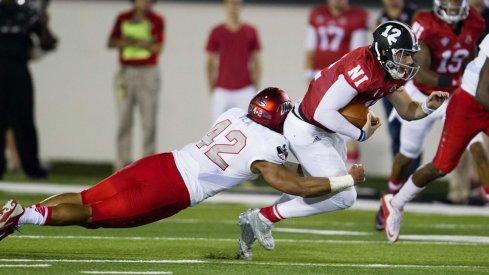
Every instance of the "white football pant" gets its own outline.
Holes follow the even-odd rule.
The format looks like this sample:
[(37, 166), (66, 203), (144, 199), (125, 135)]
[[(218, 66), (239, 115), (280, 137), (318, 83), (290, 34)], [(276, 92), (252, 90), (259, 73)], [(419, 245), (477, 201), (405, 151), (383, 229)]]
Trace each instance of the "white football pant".
[[(305, 176), (328, 177), (342, 176), (347, 174), (346, 163), (346, 148), (344, 140), (337, 134), (327, 132), (299, 119), (291, 112), (287, 117), (284, 126), (284, 135), (289, 140), (291, 150), (301, 164), (304, 171)], [(356, 191), (352, 186), (344, 191), (319, 197), (309, 198), (305, 198), (284, 194), (277, 202), (277, 208), (282, 217), (287, 218), (310, 216), (313, 215), (347, 208), (351, 207), (354, 203), (356, 199)]]

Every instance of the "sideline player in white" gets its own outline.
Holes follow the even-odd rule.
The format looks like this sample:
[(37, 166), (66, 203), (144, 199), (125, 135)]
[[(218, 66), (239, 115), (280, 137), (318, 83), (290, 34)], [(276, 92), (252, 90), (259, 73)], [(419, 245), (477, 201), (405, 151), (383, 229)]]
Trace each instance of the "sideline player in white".
[[(414, 120), (425, 117), (439, 107), (448, 96), (448, 93), (437, 91), (432, 93), (423, 103), (412, 101), (402, 86), (415, 75), (419, 67), (414, 63), (413, 56), (419, 49), (418, 41), (410, 27), (400, 22), (389, 21), (380, 25), (373, 33), (373, 42), (371, 46), (358, 48), (316, 75), (301, 103), (297, 103), (284, 124), (284, 135), (289, 140), (292, 151), (303, 167), (306, 176), (335, 177), (347, 174), (345, 163), (346, 153), (344, 140), (337, 134), (342, 134), (362, 142), (370, 138), (381, 123), (369, 113), (363, 129), (359, 129), (347, 121), (338, 111), (350, 103), (360, 103), (370, 106), (383, 97), (387, 96), (403, 119)], [(352, 186), (341, 191), (315, 198), (303, 198), (284, 194), (275, 205), (259, 209), (251, 209), (240, 215), (240, 223), (250, 225), (241, 227), (241, 231), (247, 231), (251, 228), (254, 236), (265, 249), (272, 250), (275, 245), (271, 232), (273, 224), (285, 218), (303, 217), (352, 207), (356, 199), (356, 191)], [(251, 246), (254, 240), (249, 238), (242, 241)]]
[(58, 226), (77, 225), (89, 228), (122, 228), (139, 226), (169, 217), (190, 206), (194, 206), (207, 198), (247, 180), (256, 179), (260, 173), (270, 185), (283, 192), (307, 197), (326, 194), (343, 189), (345, 180), (351, 186), (362, 183), (364, 179), (364, 171), (361, 165), (354, 166), (350, 171), (351, 175), (335, 178), (303, 178), (283, 166), (287, 155), (288, 143), (281, 133), (285, 118), (292, 107), (289, 97), (279, 88), (267, 88), (256, 95), (250, 103), (248, 113), (238, 108), (231, 109), (221, 115), (213, 127), (201, 140), (169, 153), (158, 154), (144, 158), (118, 171), (111, 176), (92, 187), (79, 193), (68, 193), (57, 195), (47, 199), (32, 207), (24, 208), (14, 200), (8, 201), (4, 206), (0, 215), (0, 240), (11, 234), (20, 226), (26, 224)]
[[(468, 64), (463, 75), (461, 86), (454, 93), (447, 107), (447, 116), (436, 155), (432, 161), (415, 172), (395, 196), (391, 194), (384, 195), (381, 200), (381, 205), (384, 216), (385, 226), (384, 230), (389, 242), (397, 242), (405, 205), (424, 189), (430, 182), (451, 172), (457, 165), (466, 147), (474, 136), (484, 131), (489, 136), (489, 35), (487, 35), (480, 45), (480, 51), (478, 57)], [(483, 184), (487, 199), (489, 199), (489, 163), (486, 155), (481, 156), (483, 169), (479, 169), (480, 177)]]

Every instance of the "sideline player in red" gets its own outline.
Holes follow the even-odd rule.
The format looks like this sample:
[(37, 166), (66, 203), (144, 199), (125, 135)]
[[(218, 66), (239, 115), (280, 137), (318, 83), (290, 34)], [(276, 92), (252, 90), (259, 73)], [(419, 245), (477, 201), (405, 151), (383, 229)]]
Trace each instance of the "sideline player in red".
[(246, 110), (247, 104), (255, 94), (259, 86), (261, 77), (261, 61), (260, 54), (261, 46), (257, 30), (253, 25), (241, 21), (240, 15), (244, 0), (224, 0), (224, 5), (227, 16), (225, 22), (213, 28), (208, 39), (206, 47), (207, 55), (207, 60), (206, 69), (209, 88), (211, 95), (211, 109), (212, 121), (215, 121), (219, 115), (230, 108), (238, 107)]
[[(316, 75), (302, 101), (296, 104), (284, 124), (284, 135), (290, 143), (291, 149), (303, 168), (305, 176), (334, 177), (347, 174), (345, 144), (341, 134), (362, 142), (371, 137), (381, 124), (369, 113), (364, 128), (359, 129), (345, 119), (338, 110), (351, 103), (360, 103), (370, 106), (383, 97), (387, 96), (403, 119), (410, 120), (422, 119), (440, 107), (449, 94), (445, 92), (435, 91), (422, 103), (412, 100), (402, 86), (407, 80), (412, 79), (419, 68), (412, 58), (419, 49), (418, 40), (408, 25), (395, 21), (390, 21), (380, 25), (374, 32), (372, 45), (356, 49)], [(351, 187), (332, 194), (314, 198), (305, 198), (289, 195), (285, 195), (273, 205), (260, 209), (251, 209), (240, 215), (240, 223), (251, 225), (247, 227), (241, 226), (242, 232), (252, 229), (252, 233), (241, 235), (254, 236), (264, 248), (270, 250), (274, 248), (274, 241), (271, 233), (273, 224), (283, 219), (309, 216), (348, 208), (352, 206), (357, 198), (355, 188)], [(244, 241), (252, 245), (253, 238)]]
[[(468, 64), (463, 75), (461, 86), (454, 93), (448, 105), (446, 119), (437, 152), (432, 162), (417, 170), (395, 196), (389, 194), (382, 197), (381, 204), (384, 213), (385, 233), (389, 241), (393, 242), (398, 241), (404, 206), (425, 188), (432, 181), (449, 173), (455, 168), (468, 144), (480, 131), (489, 136), (489, 35), (487, 35), (480, 45), (480, 51), (478, 57)], [(482, 154), (479, 158), (481, 162), (477, 165), (482, 166), (480, 177), (488, 200), (489, 198), (489, 162), (486, 155)]]
[(122, 228), (139, 226), (169, 217), (190, 206), (194, 206), (207, 198), (247, 180), (256, 179), (260, 173), (270, 185), (283, 192), (306, 197), (328, 194), (364, 182), (364, 168), (360, 165), (354, 166), (350, 171), (350, 175), (330, 178), (303, 178), (283, 166), (288, 153), (288, 142), (281, 133), (285, 118), (292, 107), (289, 97), (279, 88), (267, 88), (258, 93), (250, 102), (248, 112), (235, 108), (222, 114), (212, 128), (201, 140), (169, 153), (156, 154), (142, 159), (116, 172), (111, 176), (92, 187), (79, 193), (66, 193), (51, 197), (32, 207), (24, 208), (13, 199), (4, 204), (0, 217), (0, 239), (5, 238), (21, 225), (28, 224), (57, 226), (76, 225), (92, 228)]
[[(318, 72), (334, 63), (344, 55), (357, 48), (368, 45), (368, 33), (369, 23), (368, 14), (365, 9), (357, 7), (350, 7), (348, 0), (326, 0), (324, 5), (318, 6), (313, 9), (310, 14), (305, 46), (306, 46), (305, 64), (306, 70), (306, 77), (310, 82)], [(347, 167), (359, 161), (360, 157), (359, 143), (354, 140), (347, 141)]]
[[(460, 84), (463, 69), (468, 61), (473, 59), (479, 37), (485, 27), (484, 20), (476, 10), (470, 7), (466, 0), (434, 0), (434, 10), (421, 12), (417, 16), (413, 22), (413, 29), (420, 42), (421, 51), (416, 57), (416, 61), (420, 66), (420, 71), (413, 80), (406, 84), (406, 89), (411, 97), (416, 100), (424, 100), (431, 92), (443, 89), (451, 94)], [(447, 102), (432, 115), (424, 119), (416, 121), (409, 121), (401, 120), (400, 150), (394, 159), (388, 186), (392, 194), (396, 194), (408, 176), (408, 169), (412, 162), (422, 153), (426, 138), (436, 121), (443, 118), (445, 114)], [(481, 143), (477, 143), (474, 148), (478, 151), (483, 150)], [(482, 136), (478, 136), (478, 140), (482, 141)]]

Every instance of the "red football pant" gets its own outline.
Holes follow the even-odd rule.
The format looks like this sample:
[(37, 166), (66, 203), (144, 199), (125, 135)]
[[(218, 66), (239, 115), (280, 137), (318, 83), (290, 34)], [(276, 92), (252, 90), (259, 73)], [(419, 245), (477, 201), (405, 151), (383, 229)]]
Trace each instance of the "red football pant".
[(433, 160), (435, 167), (444, 173), (448, 174), (456, 167), (461, 157), (471, 140), (480, 132), (484, 132), (489, 135), (489, 111), (486, 111), (483, 106), (476, 101), (472, 96), (459, 87), (454, 93), (447, 107), (446, 118), (443, 130), (437, 152)]
[(172, 153), (164, 153), (146, 157), (118, 171), (103, 181), (81, 193), (83, 205), (91, 205), (92, 213), (92, 224), (86, 227), (93, 228), (103, 227), (110, 228), (121, 228), (138, 226), (154, 222), (171, 216), (186, 208), (190, 205), (190, 197), (185, 184), (178, 171)]

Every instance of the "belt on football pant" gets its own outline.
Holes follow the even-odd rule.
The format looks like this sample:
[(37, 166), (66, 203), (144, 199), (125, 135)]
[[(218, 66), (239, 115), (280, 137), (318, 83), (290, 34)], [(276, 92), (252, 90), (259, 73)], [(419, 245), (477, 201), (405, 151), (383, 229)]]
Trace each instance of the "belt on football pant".
[[(292, 110), (292, 113), (298, 118), (303, 121), (307, 123), (312, 124), (306, 117), (303, 112), (302, 110), (302, 106), (300, 103), (299, 106), (295, 106)], [(297, 112), (296, 110), (297, 108)]]

